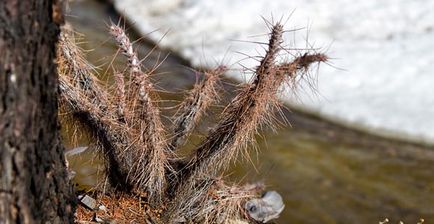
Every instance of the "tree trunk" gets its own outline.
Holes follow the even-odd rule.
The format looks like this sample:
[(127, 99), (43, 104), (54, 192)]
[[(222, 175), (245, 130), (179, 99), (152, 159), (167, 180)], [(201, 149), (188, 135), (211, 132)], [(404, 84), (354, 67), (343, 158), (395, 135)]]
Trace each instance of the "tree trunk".
[(57, 88), (58, 82), (55, 62), (55, 45), (59, 31), (59, 26), (56, 13), (50, 0), (43, 1), (33, 0), (0, 0), (0, 223), (73, 223), (73, 194), (67, 178), (63, 153), (63, 147), (60, 141), (57, 114)]

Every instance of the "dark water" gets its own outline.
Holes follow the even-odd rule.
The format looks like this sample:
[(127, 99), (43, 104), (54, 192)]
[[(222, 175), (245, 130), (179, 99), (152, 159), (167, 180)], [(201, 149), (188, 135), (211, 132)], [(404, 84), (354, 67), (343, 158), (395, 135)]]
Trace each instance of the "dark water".
[[(378, 138), (337, 126), (313, 117), (296, 113), (285, 114), (293, 126), (279, 129), (278, 133), (264, 132), (262, 138), (258, 137), (259, 149), (257, 154), (253, 154), (251, 162), (241, 159), (228, 174), (229, 178), (237, 182), (264, 181), (269, 189), (277, 190), (284, 198), (286, 207), (277, 223), (377, 223), (387, 218), (393, 223), (398, 223), (401, 219), (405, 223), (417, 223), (421, 217), (427, 223), (434, 223), (434, 148)], [(107, 24), (110, 20), (119, 21), (113, 11), (106, 5), (89, 0), (72, 3), (69, 20), (77, 31), (85, 35), (85, 43), (81, 46), (86, 49), (95, 49), (88, 54), (90, 62), (100, 66), (100, 73), (104, 73), (105, 69), (115, 54), (116, 49), (107, 32)], [(188, 63), (170, 54), (156, 72), (155, 81), (162, 89), (169, 91), (161, 96), (163, 100), (180, 100), (180, 92), (191, 87), (195, 79), (194, 73), (187, 67)], [(98, 174), (102, 169), (98, 167), (99, 162), (93, 158), (92, 149), (71, 159), (71, 165), (78, 174), (75, 179), (81, 187), (88, 188), (96, 183)], [(145, 63), (151, 68), (168, 55), (168, 51), (158, 50), (149, 56)], [(204, 123), (188, 147), (193, 147), (202, 134), (206, 133), (206, 128), (215, 119), (211, 115)], [(148, 54), (153, 45), (142, 41), (137, 43), (141, 57)], [(78, 141), (74, 145), (90, 145), (91, 141), (84, 132), (78, 133)], [(73, 133), (67, 131), (69, 123), (64, 123), (64, 134), (67, 147), (73, 147), (71, 137)], [(113, 63), (121, 69), (125, 61), (120, 58)], [(162, 106), (172, 106), (174, 101), (165, 101)], [(109, 75), (101, 77), (110, 83)], [(228, 85), (224, 88), (229, 91), (232, 87)], [(170, 116), (170, 110), (162, 112)], [(226, 94), (229, 99), (232, 94)]]

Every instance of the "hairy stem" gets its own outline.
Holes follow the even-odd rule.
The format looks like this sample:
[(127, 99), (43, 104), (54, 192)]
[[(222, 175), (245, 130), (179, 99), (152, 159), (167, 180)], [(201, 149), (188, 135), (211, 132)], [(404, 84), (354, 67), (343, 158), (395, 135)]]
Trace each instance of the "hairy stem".
[(219, 98), (216, 90), (216, 86), (220, 80), (220, 76), (224, 73), (226, 69), (224, 67), (220, 67), (216, 69), (208, 72), (205, 72), (204, 77), (201, 81), (194, 86), (180, 106), (180, 112), (174, 123), (173, 133), (173, 137), (170, 145), (170, 149), (174, 151), (185, 142), (186, 137), (187, 138), (210, 105), (217, 102)]

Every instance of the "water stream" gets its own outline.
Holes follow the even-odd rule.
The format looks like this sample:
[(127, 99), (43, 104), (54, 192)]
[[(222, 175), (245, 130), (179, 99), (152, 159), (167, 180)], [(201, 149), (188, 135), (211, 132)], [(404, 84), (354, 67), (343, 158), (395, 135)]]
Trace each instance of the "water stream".
[[(285, 116), (293, 125), (279, 128), (277, 133), (265, 131), (258, 138), (258, 153), (253, 153), (250, 162), (242, 158), (227, 175), (235, 182), (264, 181), (269, 189), (275, 190), (282, 194), (286, 207), (277, 223), (377, 223), (387, 218), (393, 223), (398, 223), (400, 219), (406, 223), (417, 223), (421, 217), (428, 223), (434, 222), (434, 149), (429, 147), (384, 139), (340, 127), (313, 117), (294, 112), (285, 111)], [(68, 20), (77, 31), (85, 35), (82, 48), (93, 50), (88, 53), (88, 59), (94, 64), (99, 66), (99, 70), (102, 74), (117, 51), (107, 32), (107, 24), (109, 20), (118, 21), (116, 15), (108, 5), (93, 0), (71, 2)], [(157, 85), (168, 92), (160, 96), (164, 101), (163, 106), (170, 106), (175, 104), (173, 100), (181, 100), (180, 93), (194, 84), (195, 77), (187, 62), (174, 55), (168, 55), (168, 51), (159, 49), (153, 52), (145, 62), (147, 67), (153, 67), (165, 57), (165, 61), (157, 70), (154, 78)], [(71, 166), (77, 173), (75, 180), (81, 188), (91, 188), (97, 181), (97, 173), (102, 170), (98, 161), (93, 158), (92, 147), (87, 152), (71, 158)], [(63, 123), (63, 134), (66, 147), (71, 148), (78, 145), (90, 145), (93, 141), (84, 133), (75, 133), (78, 137), (73, 142), (70, 123)], [(187, 148), (192, 148), (206, 132), (208, 126), (215, 120), (215, 116), (210, 116), (203, 123)], [(154, 44), (140, 40), (136, 45), (141, 56), (147, 55)], [(230, 85), (225, 85), (226, 93), (224, 102), (232, 97)], [(120, 58), (114, 61), (115, 66), (122, 68), (124, 61)], [(109, 73), (101, 78), (110, 82)], [(171, 111), (165, 110), (163, 114), (170, 116)], [(216, 107), (214, 115), (222, 108)]]

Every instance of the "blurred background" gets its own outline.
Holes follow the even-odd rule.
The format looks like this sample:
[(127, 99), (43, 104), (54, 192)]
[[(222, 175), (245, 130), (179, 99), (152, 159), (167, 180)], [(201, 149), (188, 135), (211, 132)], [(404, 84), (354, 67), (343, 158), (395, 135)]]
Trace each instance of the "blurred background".
[[(257, 139), (260, 150), (249, 160), (241, 159), (227, 175), (235, 182), (263, 181), (269, 190), (276, 190), (283, 196), (286, 206), (277, 223), (376, 223), (387, 218), (393, 222), (417, 223), (421, 218), (434, 221), (434, 121), (431, 117), (434, 112), (434, 74), (434, 1), (372, 0), (357, 2), (344, 0), (326, 1), (314, 0), (276, 1), (256, 0), (252, 1), (230, 0), (119, 0), (105, 1), (84, 0), (70, 2), (66, 20), (83, 36), (82, 48), (90, 50), (87, 58), (104, 73), (116, 53), (116, 49), (107, 32), (109, 21), (124, 23), (132, 37), (138, 40), (135, 44), (141, 56), (149, 55), (144, 64), (151, 68), (163, 61), (154, 78), (159, 87), (167, 92), (161, 96), (167, 107), (181, 100), (182, 91), (191, 88), (196, 78), (192, 68), (211, 68), (223, 64), (231, 67), (226, 79), (224, 103), (232, 98), (235, 84), (249, 80), (250, 74), (242, 68), (254, 68), (258, 62), (251, 57), (263, 55), (264, 47), (253, 42), (267, 42), (268, 27), (265, 21), (282, 21), (288, 31), (285, 35), (286, 46), (291, 49), (311, 49), (324, 52), (332, 58), (329, 64), (323, 64), (313, 71), (312, 78), (295, 92), (288, 90), (281, 97), (287, 106), (284, 115), (291, 125), (279, 127), (277, 133), (265, 129)], [(77, 173), (76, 181), (83, 187), (93, 186), (98, 168), (86, 161), (86, 155), (78, 155), (72, 164)], [(188, 147), (194, 147), (215, 119), (222, 107), (216, 107), (192, 138)], [(122, 68), (124, 61), (116, 59), (113, 64)], [(84, 138), (78, 144), (90, 144), (88, 139)], [(67, 141), (67, 147), (76, 147)], [(163, 112), (170, 116), (172, 111)], [(149, 54), (156, 44), (157, 48)]]

